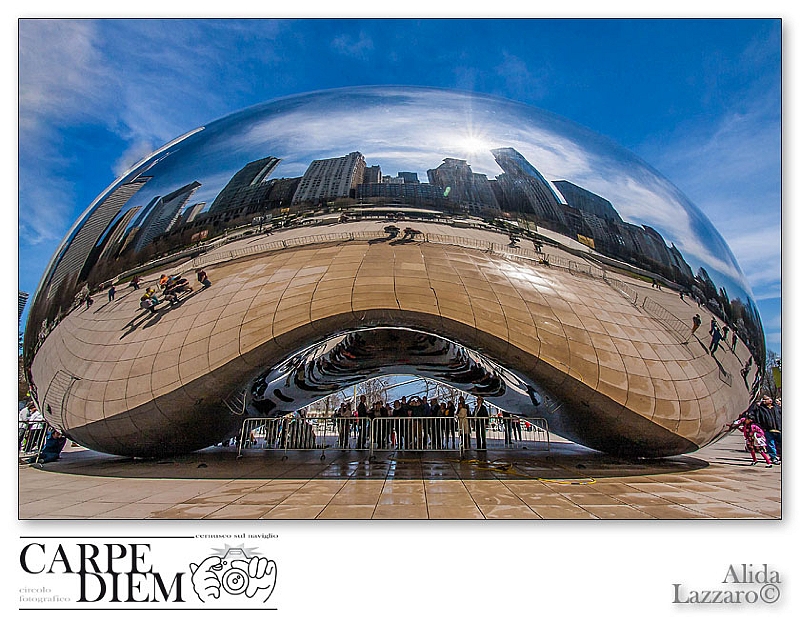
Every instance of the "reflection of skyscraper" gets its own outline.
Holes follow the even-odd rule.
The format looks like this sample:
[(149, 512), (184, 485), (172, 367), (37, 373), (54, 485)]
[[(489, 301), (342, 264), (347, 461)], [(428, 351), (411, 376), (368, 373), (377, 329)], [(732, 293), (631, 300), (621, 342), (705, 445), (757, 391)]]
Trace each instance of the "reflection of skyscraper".
[(134, 248), (138, 252), (159, 236), (167, 231), (170, 225), (197, 188), (201, 186), (200, 182), (194, 181), (163, 197), (157, 197), (151, 204), (150, 211), (144, 219), (138, 233)]
[(373, 165), (365, 168), (364, 176), (363, 180), (363, 184), (378, 184), (382, 182), (382, 176), (381, 169), (379, 165)]
[(200, 202), (192, 206), (188, 207), (184, 213), (186, 216), (184, 223), (191, 223), (203, 209), (206, 205), (206, 202)]
[(363, 155), (359, 152), (352, 152), (343, 157), (319, 160), (314, 160), (303, 175), (292, 202), (294, 204), (309, 201), (341, 197), (349, 197), (351, 192), (363, 181), (366, 164)]
[(553, 184), (559, 191), (570, 206), (579, 210), (584, 213), (591, 214), (601, 218), (619, 222), (623, 221), (620, 216), (608, 200), (570, 182), (565, 180), (553, 181)]
[(91, 254), (92, 250), (115, 217), (119, 214), (120, 210), (129, 199), (151, 179), (150, 177), (139, 177), (130, 182), (117, 186), (100, 205), (95, 208), (65, 247), (53, 270), (53, 274), (47, 296), (52, 296), (64, 278), (71, 274), (76, 276), (81, 275), (85, 276), (91, 268), (89, 260), (96, 258), (96, 254)]
[(498, 148), (491, 151), (501, 169), (505, 172), (497, 177), (498, 183), (504, 197), (503, 201), (504, 207), (515, 212), (530, 212), (540, 217), (543, 221), (566, 226), (561, 208), (561, 204), (553, 190), (545, 179), (519, 152), (512, 148)]
[(385, 198), (402, 199), (410, 205), (421, 205), (440, 202), (444, 198), (443, 190), (440, 186), (429, 184), (389, 183), (380, 183), (376, 184), (360, 184), (357, 189), (356, 195), (359, 199), (376, 198)]
[(254, 210), (253, 206), (257, 206), (260, 200), (264, 199), (269, 190), (269, 186), (266, 182), (269, 176), (281, 160), (273, 156), (269, 156), (249, 163), (236, 173), (215, 199), (208, 211), (209, 215), (216, 214), (234, 209), (242, 209), (245, 213)]
[(482, 208), (489, 208), (497, 210), (499, 206), (485, 174), (473, 173), (470, 166), (465, 159), (445, 158), (439, 167), (427, 171), (429, 182), (445, 189), (446, 196), (451, 200), (470, 208), (478, 210)]
[(419, 184), (418, 174), (415, 172), (398, 172), (398, 177), (402, 178), (405, 184)]
[(133, 220), (142, 211), (142, 206), (137, 206), (130, 209), (120, 218), (111, 231), (106, 237), (103, 246), (103, 250), (97, 261), (102, 261), (117, 255), (121, 249), (128, 226)]

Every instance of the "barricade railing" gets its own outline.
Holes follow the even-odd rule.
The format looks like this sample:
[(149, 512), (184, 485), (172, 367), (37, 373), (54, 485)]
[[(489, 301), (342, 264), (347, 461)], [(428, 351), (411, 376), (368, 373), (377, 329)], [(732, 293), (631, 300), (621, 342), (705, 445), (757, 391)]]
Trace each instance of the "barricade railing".
[(628, 284), (620, 280), (606, 276), (604, 279), (607, 283), (627, 297), (628, 297), (633, 305), (636, 305), (638, 298), (638, 292)]
[(32, 421), (34, 422), (20, 423), (18, 434), (18, 454), (19, 458), (25, 458), (38, 457), (46, 440), (46, 435), (48, 427), (46, 422), (42, 421)]
[(283, 417), (271, 418), (246, 418), (243, 422), (238, 437), (238, 447), (239, 457), (243, 456), (243, 449), (261, 449), (267, 451), (283, 451), (285, 458), (287, 450), (321, 450), (323, 460), (325, 456), (325, 450), (339, 444), (339, 432), (337, 424), (333, 418), (317, 418)]
[(686, 323), (649, 297), (645, 297), (641, 304), (641, 308), (647, 312), (654, 318), (667, 328), (680, 343), (689, 339), (690, 333), (690, 328)]
[(381, 450), (435, 451), (454, 451), (459, 452), (461, 448), (461, 439), (456, 419), (452, 417), (390, 417), (373, 418), (371, 422), (370, 448), (373, 452)]
[(450, 451), (462, 453), (466, 450), (535, 450), (542, 447), (550, 451), (550, 436), (547, 421), (542, 418), (509, 417), (471, 418), (466, 428), (454, 417), (383, 417), (359, 419), (354, 416), (346, 418), (247, 418), (243, 422), (238, 441), (238, 453), (241, 458), (246, 449), (257, 449), (283, 452), (285, 458), (288, 450), (319, 450), (323, 460), (327, 449), (366, 450), (373, 454), (380, 451)]
[(545, 418), (524, 418), (513, 416), (507, 417), (470, 418), (470, 435), (463, 438), (464, 450), (476, 449), (481, 450), (533, 450), (539, 445), (543, 445), (548, 452), (550, 448), (550, 437), (548, 424)]

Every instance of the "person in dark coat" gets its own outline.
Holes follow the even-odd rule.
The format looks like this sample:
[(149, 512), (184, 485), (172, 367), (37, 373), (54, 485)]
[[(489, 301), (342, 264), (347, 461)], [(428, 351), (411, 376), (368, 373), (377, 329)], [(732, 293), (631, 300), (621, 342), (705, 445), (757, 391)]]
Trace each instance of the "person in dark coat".
[(483, 401), (483, 398), (479, 396), (476, 401), (476, 406), (474, 415), (475, 421), (476, 447), (479, 450), (486, 450), (486, 426), (489, 416), (488, 411)]

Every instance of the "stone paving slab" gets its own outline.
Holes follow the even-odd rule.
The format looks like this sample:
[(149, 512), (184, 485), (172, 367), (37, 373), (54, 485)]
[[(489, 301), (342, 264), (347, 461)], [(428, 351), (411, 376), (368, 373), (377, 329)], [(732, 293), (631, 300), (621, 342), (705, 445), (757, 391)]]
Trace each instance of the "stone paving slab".
[(253, 449), (237, 460), (237, 449), (217, 447), (168, 460), (138, 460), (110, 456), (75, 447), (64, 453), (61, 461), (39, 467), (19, 464), (19, 519), (190, 519), (194, 520), (381, 519), (465, 520), (470, 519), (625, 519), (781, 519), (781, 466), (766, 469), (763, 461), (752, 468), (740, 435), (733, 434), (691, 455), (649, 460), (617, 459), (568, 442), (554, 442), (548, 451), (468, 453), (461, 459), (457, 453), (378, 453), (373, 459), (364, 451), (329, 450), (321, 461), (319, 451), (290, 451), (287, 456)]

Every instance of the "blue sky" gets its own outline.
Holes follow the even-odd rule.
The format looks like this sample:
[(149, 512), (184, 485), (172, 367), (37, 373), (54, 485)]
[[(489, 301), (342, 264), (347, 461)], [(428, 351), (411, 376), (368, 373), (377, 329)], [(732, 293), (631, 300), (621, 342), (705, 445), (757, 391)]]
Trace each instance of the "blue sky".
[(731, 247), (757, 298), (770, 350), (781, 351), (781, 23), (776, 20), (320, 20), (224, 20), (26, 20), (19, 24), (19, 288), (32, 293), (53, 251), (76, 217), (127, 167), (171, 139), (229, 113), (272, 98), (333, 87), (378, 84), (398, 84), (453, 88), (502, 96), (554, 112), (606, 136), (642, 158), (678, 186), (712, 221)]

